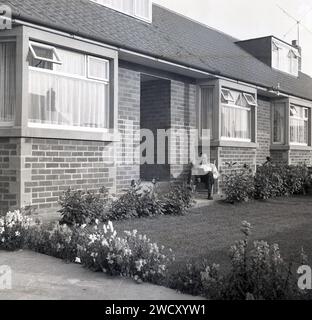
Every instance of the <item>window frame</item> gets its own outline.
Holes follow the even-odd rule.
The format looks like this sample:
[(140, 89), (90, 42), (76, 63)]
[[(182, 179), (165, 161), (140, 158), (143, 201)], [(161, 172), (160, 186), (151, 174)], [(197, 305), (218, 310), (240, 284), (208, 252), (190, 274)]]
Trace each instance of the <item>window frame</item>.
[[(110, 95), (109, 85), (110, 85), (109, 71), (110, 67), (109, 64), (109, 60), (104, 58), (100, 58), (83, 52), (78, 52), (83, 55), (85, 61), (84, 76), (53, 70), (29, 66), (28, 69), (34, 71), (45, 74), (55, 75), (67, 78), (80, 80), (85, 81), (92, 83), (96, 83), (103, 84), (108, 87), (108, 94)], [(82, 132), (101, 132), (106, 130), (109, 128), (96, 128), (80, 126), (62, 125), (55, 124), (51, 123), (39, 123), (32, 121), (31, 122), (28, 116), (27, 126), (31, 128), (37, 128), (44, 129), (44, 128), (56, 130), (73, 130), (71, 131), (78, 130)], [(108, 64), (108, 79), (103, 80), (98, 79), (95, 77), (89, 77), (89, 59), (92, 58), (107, 62)], [(109, 127), (109, 122), (110, 114), (109, 116), (110, 108), (110, 96), (108, 96), (108, 125)], [(63, 50), (66, 50), (72, 52), (76, 52), (78, 51), (67, 48)], [(42, 46), (47, 47), (51, 47), (53, 46), (42, 44)], [(58, 48), (52, 47), (56, 50)], [(35, 42), (29, 41), (33, 43)], [(41, 45), (41, 43), (38, 44)]]
[[(15, 120), (13, 126), (0, 126), (0, 133), (2, 137), (17, 137), (45, 139), (62, 139), (111, 143), (120, 141), (120, 136), (118, 130), (119, 125), (118, 120), (118, 111), (119, 107), (118, 102), (118, 81), (119, 75), (118, 66), (119, 64), (117, 48), (98, 42), (91, 42), (84, 38), (73, 38), (68, 35), (55, 33), (51, 30), (32, 27), (32, 26), (21, 25), (9, 30), (3, 30), (1, 34), (0, 41), (8, 42), (9, 41), (16, 43), (16, 97)], [(82, 133), (77, 127), (70, 130), (43, 128), (32, 128), (28, 126), (28, 111), (30, 107), (28, 101), (29, 89), (29, 41), (38, 42), (55, 46), (104, 58), (110, 60), (110, 75), (111, 81), (109, 87), (110, 102), (109, 107), (110, 112), (109, 117), (109, 128), (99, 132), (93, 132), (87, 131)]]
[[(248, 93), (254, 96), (257, 102), (257, 88), (250, 85), (250, 86), (232, 81), (223, 79), (206, 79), (204, 80), (197, 80), (197, 124), (199, 139), (200, 141), (204, 141), (208, 139), (208, 137), (203, 137), (201, 133), (201, 125), (202, 121), (201, 116), (201, 96), (200, 91), (201, 87), (213, 87), (213, 107), (212, 116), (213, 128), (212, 137), (209, 142), (212, 147), (222, 147), (245, 148), (257, 149), (257, 111), (258, 106), (250, 106), (246, 104), (247, 108), (233, 104), (230, 104), (235, 108), (250, 110), (250, 139), (222, 138), (222, 98), (223, 100), (222, 89), (225, 89)], [(228, 102), (225, 106), (229, 106)]]
[[(220, 133), (220, 139), (224, 141), (244, 142), (251, 143), (252, 141), (253, 134), (252, 130), (253, 126), (252, 121), (252, 112), (253, 112), (252, 108), (256, 108), (258, 105), (255, 98), (252, 93), (249, 93), (241, 90), (226, 88), (228, 87), (221, 87), (221, 97), (222, 97), (220, 101), (220, 119), (222, 119), (222, 108), (224, 107), (234, 109), (244, 110), (249, 112), (249, 119), (250, 123), (246, 125), (250, 127), (250, 138), (244, 139), (245, 138), (226, 137), (222, 135), (222, 123), (220, 123), (221, 128)], [(244, 98), (245, 98), (248, 105), (248, 107), (241, 106), (235, 104), (235, 100), (233, 96), (231, 91), (236, 91), (240, 93), (243, 99)], [(255, 101), (256, 104), (250, 104), (245, 96), (245, 94), (252, 96)], [(224, 91), (230, 92), (229, 93), (232, 98), (231, 100), (225, 98)], [(222, 102), (222, 98), (226, 101), (230, 101), (230, 103), (224, 103)]]
[[(283, 150), (281, 149), (289, 150), (312, 150), (312, 104), (310, 101), (299, 98), (293, 97), (288, 98), (283, 98), (276, 99), (271, 103), (279, 103), (284, 105), (284, 113), (285, 117), (284, 122), (285, 129), (284, 130), (284, 142), (280, 143), (274, 142), (274, 110), (272, 107), (271, 118), (271, 150)], [(307, 143), (291, 142), (291, 115), (290, 117), (291, 106), (299, 107), (305, 109), (308, 113), (308, 117), (307, 121), (308, 125), (308, 134), (307, 132), (308, 139)]]
[[(86, 58), (86, 70), (87, 68), (86, 74), (87, 78), (92, 80), (96, 80), (101, 82), (105, 82), (109, 84), (110, 80), (109, 60), (104, 58), (100, 58), (95, 56), (89, 55), (87, 55)], [(102, 78), (90, 76), (90, 59), (92, 59), (105, 62), (108, 64), (107, 77), (108, 78)]]
[[(250, 106), (254, 106), (254, 107), (258, 105), (257, 101), (254, 96), (255, 95), (253, 95), (249, 93), (245, 93), (244, 91), (243, 96), (244, 96), (246, 100), (249, 105)], [(251, 97), (252, 98), (251, 100), (253, 101), (250, 101), (250, 99)]]
[(114, 5), (106, 4), (101, 3), (96, 0), (90, 0), (93, 2), (99, 5), (110, 8), (111, 9), (124, 14), (131, 17), (141, 20), (145, 22), (152, 23), (152, 9), (153, 5), (152, 0), (149, 0), (149, 16), (147, 17), (145, 17), (137, 13), (136, 7), (137, 3), (135, 3), (139, 0), (133, 0), (133, 14), (130, 13), (126, 11), (116, 7)]
[[(18, 76), (18, 67), (19, 63), (17, 55), (18, 49), (18, 43), (15, 38), (8, 37), (10, 38), (0, 38), (0, 43), (13, 43), (15, 47), (15, 53), (16, 57), (15, 62), (15, 84), (14, 82), (15, 88), (15, 95), (17, 94), (18, 86), (17, 88), (18, 82), (17, 84)], [(1, 121), (0, 119), (0, 128), (3, 129), (11, 129), (15, 126), (17, 118), (17, 114), (18, 110), (17, 105), (17, 99), (15, 99), (14, 114), (14, 116), (12, 120), (8, 121)]]
[[(290, 120), (292, 119), (300, 121), (307, 122), (308, 126), (307, 138), (307, 142), (305, 143), (300, 142), (296, 141), (291, 141), (291, 136), (289, 136), (289, 140), (290, 145), (305, 146), (309, 146), (309, 130), (310, 132), (309, 126), (310, 120), (311, 120), (309, 116), (309, 108), (307, 107), (296, 105), (292, 103), (290, 103), (289, 112), (289, 135), (290, 135), (291, 130)], [(304, 115), (303, 117), (297, 116), (293, 116), (290, 114), (291, 110), (292, 107), (299, 108), (303, 109)], [(306, 118), (305, 113), (307, 111), (308, 111), (308, 115)]]
[[(299, 70), (299, 57), (301, 56), (299, 50), (293, 46), (284, 42), (281, 40), (272, 37), (271, 54), (271, 65), (272, 69), (291, 75), (298, 78)], [(290, 53), (296, 57), (292, 58), (290, 57)], [(275, 58), (278, 58), (277, 65), (275, 59)], [(275, 57), (275, 51), (278, 56)]]
[(283, 104), (283, 111), (284, 117), (283, 122), (283, 135), (282, 133), (283, 138), (279, 141), (275, 141), (274, 138), (274, 133), (275, 127), (274, 129), (275, 114), (275, 110), (276, 104), (275, 102), (273, 103), (272, 114), (272, 129), (271, 127), (272, 143), (274, 145), (285, 145), (286, 141), (286, 136), (288, 131), (287, 128), (287, 122), (288, 124), (287, 117), (287, 112), (286, 105), (285, 101), (280, 101), (282, 102), (276, 101), (278, 103)]
[[(229, 102), (233, 102), (234, 104), (235, 100), (232, 94), (230, 89), (226, 88), (221, 88), (221, 95), (225, 101)], [(228, 92), (231, 98), (230, 99), (225, 96), (224, 92)]]
[[(34, 58), (34, 59), (47, 62), (54, 64), (62, 65), (62, 62), (60, 58), (56, 48), (55, 47), (51, 45), (47, 45), (43, 43), (31, 41), (29, 41), (29, 48)], [(44, 49), (48, 49), (53, 51), (53, 53), (56, 58), (56, 60), (54, 59), (50, 59), (43, 57), (38, 56), (33, 47), (33, 46), (38, 47)]]

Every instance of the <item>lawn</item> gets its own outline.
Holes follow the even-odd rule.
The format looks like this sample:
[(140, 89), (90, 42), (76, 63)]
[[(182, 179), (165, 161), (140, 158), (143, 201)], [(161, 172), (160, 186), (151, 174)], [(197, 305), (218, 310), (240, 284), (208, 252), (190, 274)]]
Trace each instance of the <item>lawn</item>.
[(294, 197), (260, 202), (256, 201), (237, 205), (232, 205), (218, 202), (208, 207), (199, 209), (192, 209), (187, 215), (179, 217), (173, 216), (166, 216), (125, 221), (115, 223), (116, 228), (120, 231), (136, 229), (142, 234), (149, 236), (153, 241), (172, 249), (176, 256), (176, 267), (190, 260), (200, 260), (205, 258), (211, 263), (217, 263), (226, 268), (229, 264), (228, 252), (231, 245), (237, 240), (242, 238), (240, 231), (241, 222), (245, 220), (251, 223), (253, 227), (252, 240), (265, 240), (271, 243), (279, 243), (282, 254), (288, 260), (298, 259), (301, 248), (312, 258), (312, 197)]

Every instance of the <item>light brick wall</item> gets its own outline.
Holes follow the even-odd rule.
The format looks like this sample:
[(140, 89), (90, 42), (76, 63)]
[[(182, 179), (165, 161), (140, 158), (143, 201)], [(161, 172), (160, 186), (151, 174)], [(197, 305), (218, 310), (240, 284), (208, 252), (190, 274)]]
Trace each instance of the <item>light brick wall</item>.
[[(188, 135), (190, 129), (196, 129), (196, 86), (192, 84), (186, 82), (174, 81), (171, 81), (171, 127), (173, 130), (186, 129), (188, 130)], [(171, 166), (171, 176), (175, 178), (185, 178), (189, 174), (190, 166), (186, 164), (189, 162), (190, 147), (188, 142), (189, 138), (187, 139), (181, 137), (181, 140), (176, 142), (178, 143), (174, 146), (171, 146), (170, 149), (171, 154), (177, 154), (177, 164)]]
[(43, 209), (56, 207), (60, 195), (70, 187), (79, 190), (97, 190), (104, 186), (111, 190), (114, 190), (115, 178), (116, 173), (113, 164), (112, 144), (101, 142), (66, 140), (21, 138), (22, 148), (22, 171), (23, 201), (22, 205), (31, 205), (35, 208)]
[(123, 146), (120, 142), (116, 149), (116, 156), (118, 161), (117, 170), (117, 192), (120, 192), (124, 189), (129, 187), (132, 180), (138, 180), (140, 177), (140, 151), (139, 147), (140, 143), (140, 92), (141, 88), (140, 84), (141, 78), (140, 73), (126, 68), (119, 68), (119, 95), (118, 128), (120, 133), (124, 134), (128, 140)]
[(19, 164), (19, 160), (20, 144), (18, 139), (12, 138), (0, 138), (0, 213), (6, 212), (9, 208), (12, 209), (17, 208), (19, 200), (20, 192), (19, 179), (20, 175)]
[(270, 156), (271, 138), (271, 104), (270, 100), (260, 97), (258, 97), (257, 120), (257, 138), (259, 146), (257, 150), (257, 165), (260, 165), (266, 162), (266, 158)]
[(303, 165), (305, 164), (309, 166), (312, 166), (312, 151), (308, 150), (290, 150), (289, 153), (289, 163), (292, 165)]
[(256, 163), (256, 149), (249, 148), (227, 147), (221, 147), (219, 151), (219, 165), (220, 171), (222, 174), (227, 173), (231, 170), (226, 163), (236, 162), (235, 168), (242, 168), (245, 164), (252, 168), (253, 169), (255, 169)]

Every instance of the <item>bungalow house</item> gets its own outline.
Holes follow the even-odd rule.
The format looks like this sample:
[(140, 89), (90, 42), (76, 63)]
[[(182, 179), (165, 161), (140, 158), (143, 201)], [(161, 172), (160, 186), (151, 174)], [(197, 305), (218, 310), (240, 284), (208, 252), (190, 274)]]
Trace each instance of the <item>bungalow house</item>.
[[(157, 5), (153, 5), (151, 0), (0, 0), (0, 5), (7, 5), (12, 11), (12, 27), (0, 30), (0, 206), (1, 210), (29, 205), (39, 208), (51, 208), (56, 206), (60, 194), (69, 187), (80, 188), (93, 188), (105, 186), (115, 193), (130, 185), (132, 180), (157, 178), (163, 180), (181, 176), (189, 166), (190, 143), (181, 140), (175, 146), (167, 144), (163, 164), (140, 164), (140, 129), (159, 130), (198, 129), (200, 141), (210, 140), (210, 160), (215, 162), (223, 174), (227, 169), (226, 163), (232, 161), (253, 167), (264, 162), (269, 155), (274, 160), (292, 164), (305, 163), (312, 165), (312, 78), (301, 72), (301, 49), (296, 42), (289, 44), (273, 36), (242, 41)], [(173, 164), (167, 159), (177, 154), (180, 161)], [(154, 149), (162, 143), (156, 142), (148, 146)], [(122, 144), (120, 134), (124, 132)]]

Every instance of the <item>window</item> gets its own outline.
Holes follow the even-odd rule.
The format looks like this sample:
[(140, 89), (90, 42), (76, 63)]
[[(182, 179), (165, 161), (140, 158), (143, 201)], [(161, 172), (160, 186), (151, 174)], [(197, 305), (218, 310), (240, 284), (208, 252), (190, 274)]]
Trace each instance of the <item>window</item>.
[(233, 96), (230, 90), (226, 89), (222, 89), (221, 92), (222, 97), (225, 101), (231, 103), (229, 102), (233, 102), (234, 103), (235, 101)]
[(289, 73), (294, 74), (298, 74), (298, 55), (292, 50), (290, 50), (287, 57), (288, 57), (288, 61)]
[(15, 42), (0, 42), (0, 125), (11, 126), (14, 124), (15, 116), (15, 107), (16, 85), (16, 47)]
[(282, 48), (277, 42), (273, 41), (272, 44), (273, 49), (272, 56), (272, 65), (273, 67), (278, 69), (280, 68), (281, 52)]
[(53, 47), (42, 44), (30, 42), (30, 50), (32, 54), (34, 59), (41, 61), (53, 63), (58, 64), (62, 64), (62, 63), (58, 54), (55, 48)]
[(309, 112), (308, 108), (307, 108), (291, 105), (290, 108), (290, 143), (294, 144), (307, 145), (308, 145), (309, 125)]
[(41, 48), (45, 48), (40, 44), (30, 43), (29, 62), (29, 126), (38, 126), (68, 129), (96, 129), (101, 130), (105, 128), (109, 128), (109, 61), (80, 53), (47, 46), (49, 54), (42, 52), (33, 52), (34, 47)]
[(275, 103), (273, 107), (273, 143), (276, 144), (284, 144), (285, 142), (285, 103)]
[(272, 40), (272, 67), (281, 71), (291, 74), (295, 76), (298, 76), (299, 66), (299, 62), (300, 54), (298, 49), (281, 41), (276, 40)]
[(250, 143), (252, 137), (251, 130), (252, 125), (251, 120), (251, 116), (254, 111), (254, 108), (257, 104), (256, 99), (254, 95), (232, 90), (226, 89), (221, 89), (221, 131), (222, 139), (249, 141)]
[(103, 81), (108, 81), (109, 79), (109, 64), (107, 60), (105, 60), (94, 57), (89, 56), (88, 59), (88, 78)]
[(152, 18), (152, 0), (90, 0), (104, 6), (105, 6), (109, 7), (113, 9), (129, 15), (133, 16), (137, 18), (151, 22)]
[[(202, 87), (201, 90), (201, 105), (200, 116), (201, 136), (207, 138), (212, 138), (213, 122), (213, 87)], [(206, 135), (208, 134), (207, 130), (210, 130), (210, 137)]]
[(249, 106), (257, 106), (257, 103), (255, 99), (254, 95), (246, 93), (243, 94)]

